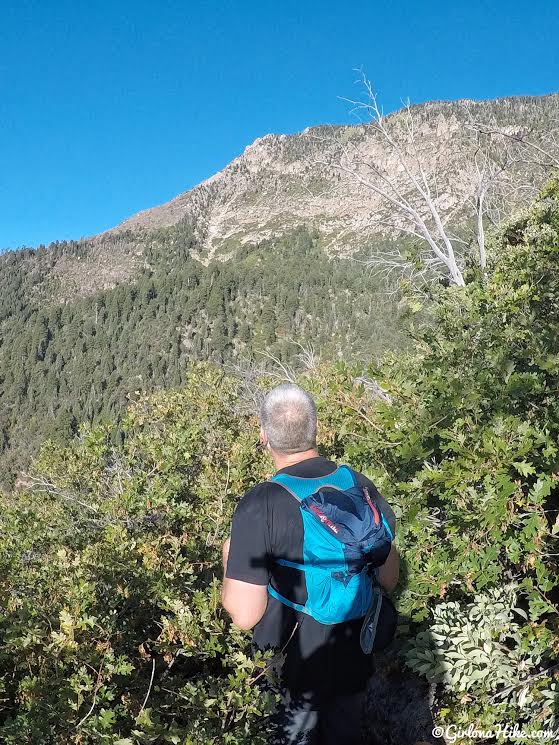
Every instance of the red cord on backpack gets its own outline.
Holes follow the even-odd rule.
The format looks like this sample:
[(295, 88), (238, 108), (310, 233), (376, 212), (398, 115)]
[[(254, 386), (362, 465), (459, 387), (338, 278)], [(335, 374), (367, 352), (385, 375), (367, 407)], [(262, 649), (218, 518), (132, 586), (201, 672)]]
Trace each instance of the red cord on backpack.
[(376, 526), (380, 525), (380, 517), (378, 511), (370, 498), (369, 491), (367, 487), (363, 487), (363, 491), (367, 501), (373, 513)]

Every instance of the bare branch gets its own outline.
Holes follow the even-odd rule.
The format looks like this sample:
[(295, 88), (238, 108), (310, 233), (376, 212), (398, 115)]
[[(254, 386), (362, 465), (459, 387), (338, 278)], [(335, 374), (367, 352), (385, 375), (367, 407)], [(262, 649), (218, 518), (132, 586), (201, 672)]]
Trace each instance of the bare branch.
[[(527, 139), (528, 132), (519, 132), (515, 133), (507, 132), (505, 129), (481, 123), (472, 123), (469, 127), (480, 133), (487, 135), (496, 135), (500, 137), (509, 139), (537, 152), (544, 157), (544, 161), (538, 161), (539, 164), (545, 167), (555, 167), (559, 168), (559, 157), (549, 150), (545, 149), (537, 143)], [(556, 132), (551, 133), (552, 137)]]

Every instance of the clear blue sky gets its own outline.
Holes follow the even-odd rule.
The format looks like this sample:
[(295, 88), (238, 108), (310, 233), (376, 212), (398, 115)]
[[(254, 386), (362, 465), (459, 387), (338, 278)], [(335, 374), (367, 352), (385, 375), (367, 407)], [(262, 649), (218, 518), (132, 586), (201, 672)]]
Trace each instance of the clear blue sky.
[(337, 97), (355, 95), (353, 69), (363, 65), (388, 111), (408, 96), (413, 103), (431, 99), (486, 98), (519, 94), (541, 94), (559, 90), (559, 6), (556, 0), (424, 0), (325, 2), (306, 0), (215, 2), (160, 0), (0, 0), (0, 247), (30, 245), (93, 234), (113, 226), (136, 211), (166, 201), (223, 167), (255, 138), (269, 132), (293, 132), (317, 123), (350, 121), (348, 106)]

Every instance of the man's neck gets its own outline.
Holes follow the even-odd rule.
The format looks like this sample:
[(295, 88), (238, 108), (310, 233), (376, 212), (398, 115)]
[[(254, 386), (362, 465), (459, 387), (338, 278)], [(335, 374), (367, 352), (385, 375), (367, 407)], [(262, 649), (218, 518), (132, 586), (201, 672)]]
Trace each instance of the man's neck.
[(277, 472), (285, 468), (309, 459), (314, 458), (319, 456), (318, 450), (315, 447), (306, 451), (291, 454), (279, 453), (275, 451), (272, 451), (272, 456)]

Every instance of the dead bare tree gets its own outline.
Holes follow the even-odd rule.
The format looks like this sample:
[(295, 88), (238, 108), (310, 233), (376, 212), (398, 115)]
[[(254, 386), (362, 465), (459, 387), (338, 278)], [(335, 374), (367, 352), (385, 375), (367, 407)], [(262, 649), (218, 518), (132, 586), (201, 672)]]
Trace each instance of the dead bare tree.
[[(559, 168), (559, 128), (552, 128), (547, 131), (539, 143), (531, 138), (532, 130), (525, 126), (500, 126), (494, 117), (482, 122), (476, 119), (472, 111), (468, 111), (468, 121), (466, 128), (476, 140), (473, 204), (474, 202), (480, 262), (482, 269), (486, 269), (486, 222), (495, 225), (503, 220), (503, 205), (522, 204), (535, 197), (539, 184), (552, 171)], [(531, 173), (531, 178), (527, 178), (527, 171)]]
[[(375, 195), (381, 207), (363, 228), (390, 236), (408, 236), (414, 239), (412, 252), (401, 244), (378, 252), (367, 260), (366, 264), (390, 286), (396, 274), (418, 283), (442, 278), (457, 286), (464, 286), (464, 267), (467, 260), (473, 260), (484, 273), (487, 267), (486, 224), (499, 221), (502, 205), (514, 202), (512, 195), (534, 187), (534, 180), (518, 178), (521, 163), (528, 163), (527, 149), (538, 155), (542, 167), (559, 163), (551, 148), (545, 148), (523, 134), (498, 127), (495, 122), (478, 123), (469, 108), (470, 102), (463, 102), (466, 125), (460, 128), (453, 140), (457, 161), (465, 165), (460, 175), (463, 181), (454, 212), (444, 201), (453, 184), (445, 184), (446, 191), (439, 189), (437, 165), (427, 166), (420, 128), (422, 122), (409, 102), (396, 114), (385, 116), (369, 80), (361, 73), (359, 81), (364, 92), (362, 99), (343, 99), (352, 106), (352, 110), (375, 134), (383, 147), (373, 156), (361, 147), (359, 138), (339, 136), (315, 162), (341, 174), (359, 187)], [(462, 235), (454, 234), (451, 225), (473, 223), (473, 235), (464, 229)]]
[(259, 410), (265, 391), (264, 381), (272, 381), (277, 385), (283, 383), (294, 383), (298, 373), (289, 365), (282, 362), (279, 358), (268, 351), (264, 350), (256, 353), (262, 359), (262, 363), (258, 364), (254, 359), (242, 358), (235, 362), (226, 364), (224, 369), (241, 383), (239, 399), (239, 403), (236, 410), (242, 414), (255, 414)]
[[(399, 169), (405, 177), (400, 184), (382, 163), (363, 159), (350, 138), (334, 150), (334, 159), (322, 164), (337, 169), (379, 197), (392, 213), (398, 215), (397, 225), (388, 218), (373, 218), (372, 222), (385, 228), (390, 227), (424, 242), (429, 250), (421, 256), (419, 272), (432, 272), (446, 274), (453, 284), (463, 286), (464, 280), (452, 240), (445, 227), (445, 222), (437, 205), (437, 183), (429, 177), (420, 159), (413, 114), (408, 102), (397, 121), (392, 117), (390, 122), (384, 115), (369, 80), (362, 74), (361, 80), (366, 94), (364, 100), (343, 99), (353, 105), (353, 111), (365, 114), (387, 148), (395, 157)], [(377, 256), (371, 259), (371, 265), (389, 273), (396, 271), (413, 271), (413, 263), (396, 252), (389, 256)]]
[(512, 193), (515, 189), (512, 169), (518, 161), (517, 155), (505, 142), (498, 153), (493, 150), (480, 132), (476, 130), (477, 146), (474, 156), (473, 194), (470, 200), (473, 207), (475, 219), (475, 239), (477, 244), (480, 268), (485, 273), (487, 266), (486, 231), (486, 222), (497, 223), (501, 218), (501, 205), (512, 202)]

